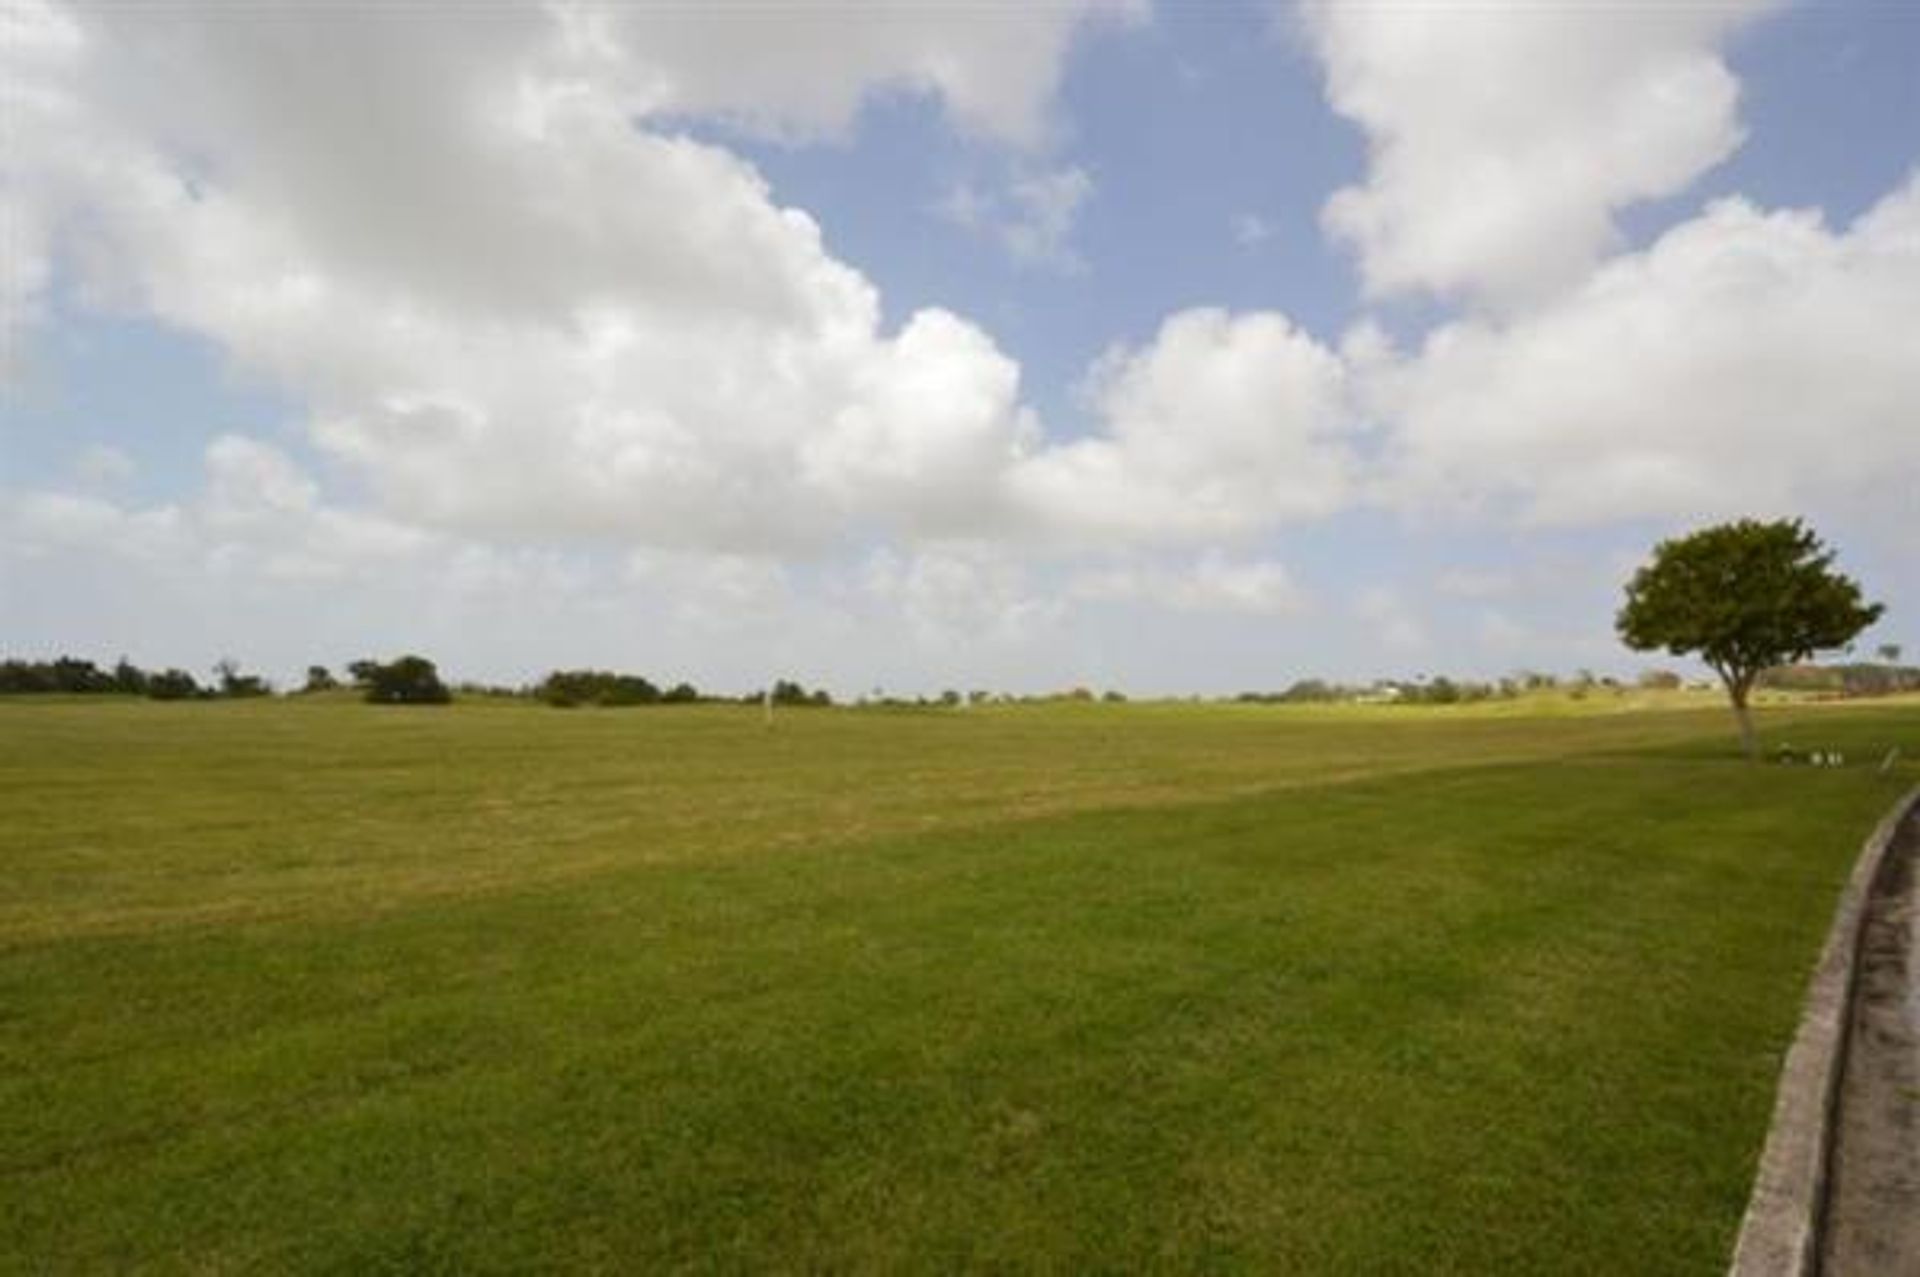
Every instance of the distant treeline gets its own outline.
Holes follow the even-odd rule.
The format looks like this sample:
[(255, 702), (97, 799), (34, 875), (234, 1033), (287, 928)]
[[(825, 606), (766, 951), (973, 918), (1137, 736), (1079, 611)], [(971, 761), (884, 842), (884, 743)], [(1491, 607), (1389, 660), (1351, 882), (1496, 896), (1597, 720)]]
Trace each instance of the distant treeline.
[[(0, 660), (0, 694), (126, 695), (168, 700), (249, 698), (274, 694), (273, 684), (228, 659), (217, 662), (205, 683), (180, 668), (147, 671), (122, 658), (108, 669), (86, 659), (63, 656), (50, 661)], [(1621, 681), (1583, 670), (1569, 678), (1532, 671), (1488, 682), (1440, 676), (1346, 684), (1314, 678), (1300, 679), (1280, 691), (1247, 691), (1230, 698), (1248, 704), (1350, 703), (1440, 705), (1516, 698), (1528, 692), (1559, 690), (1577, 699), (1602, 691), (1624, 692)], [(583, 669), (553, 671), (531, 686), (507, 687), (462, 682), (456, 690), (468, 696), (537, 701), (555, 707), (621, 707), (707, 703), (763, 703), (792, 707), (832, 706), (831, 694), (787, 679), (743, 696), (706, 694), (684, 681), (664, 686), (638, 674)], [(349, 689), (375, 704), (443, 704), (453, 699), (432, 661), (410, 653), (391, 660), (362, 659), (347, 663), (344, 683), (325, 665), (309, 666), (304, 684), (290, 694), (304, 695)], [(1872, 696), (1920, 690), (1920, 667), (1857, 662), (1830, 666), (1807, 664), (1779, 667), (1760, 676), (1760, 687), (1842, 697)], [(875, 691), (856, 703), (881, 708), (954, 708), (966, 705), (1126, 701), (1123, 693), (1076, 687), (1059, 692), (1016, 696), (980, 690), (904, 698)], [(1672, 671), (1651, 669), (1634, 680), (1641, 689), (1678, 689), (1684, 681)]]
[(688, 682), (678, 682), (664, 689), (643, 676), (595, 670), (555, 670), (527, 693), (550, 705), (563, 708), (582, 706), (620, 707), (733, 701), (756, 704), (769, 700), (781, 706), (832, 706), (832, 696), (823, 689), (810, 691), (801, 684), (786, 680), (777, 681), (770, 690), (758, 690), (739, 697), (704, 695)]
[(1451, 704), (1515, 698), (1524, 690), (1524, 685), (1509, 678), (1490, 683), (1441, 677), (1400, 682), (1386, 681), (1364, 685), (1348, 685), (1317, 679), (1300, 679), (1281, 692), (1245, 692), (1234, 698), (1243, 703), (1311, 704), (1347, 702), (1409, 704)]
[[(236, 699), (269, 696), (276, 690), (266, 678), (244, 672), (236, 661), (224, 659), (215, 665), (204, 684), (185, 669), (145, 670), (122, 658), (109, 670), (89, 660), (64, 655), (51, 661), (0, 660), (0, 694), (59, 694), (144, 696), (155, 700)], [(451, 699), (432, 662), (410, 654), (387, 662), (366, 659), (347, 666), (354, 685), (370, 703), (443, 703)], [(301, 693), (328, 691), (341, 686), (325, 666), (311, 666)]]
[(1763, 688), (1827, 694), (1843, 697), (1873, 696), (1920, 690), (1920, 667), (1856, 662), (1829, 666), (1805, 664), (1778, 667), (1760, 674), (1758, 685)]
[[(1281, 692), (1246, 692), (1234, 698), (1242, 703), (1354, 703), (1424, 705), (1469, 703), (1517, 698), (1523, 694), (1558, 690), (1577, 700), (1601, 691), (1623, 692), (1626, 685), (1616, 678), (1582, 670), (1570, 677), (1528, 670), (1509, 677), (1488, 681), (1422, 675), (1411, 679), (1385, 679), (1355, 686), (1311, 678), (1297, 681)], [(1640, 675), (1635, 682), (1639, 688), (1650, 690), (1674, 690), (1684, 685), (1681, 676), (1669, 670), (1651, 670)]]
[(90, 660), (64, 656), (51, 661), (0, 660), (0, 694), (112, 694), (144, 696), (159, 700), (181, 700), (221, 696), (238, 697), (266, 695), (271, 689), (263, 679), (243, 674), (231, 661), (215, 666), (213, 682), (203, 685), (185, 670), (146, 671), (121, 658), (111, 669), (103, 669)]
[[(265, 678), (243, 672), (235, 661), (225, 659), (214, 666), (210, 680), (203, 682), (184, 670), (147, 671), (122, 658), (109, 669), (82, 658), (63, 656), (50, 661), (11, 659), (0, 661), (0, 694), (128, 695), (170, 700), (259, 697), (276, 691)], [(597, 670), (555, 670), (534, 685), (515, 688), (464, 683), (457, 690), (470, 696), (534, 700), (558, 707), (591, 706), (615, 707), (713, 702), (760, 703), (768, 699), (780, 706), (827, 706), (833, 704), (830, 694), (786, 679), (743, 696), (710, 696), (684, 681), (662, 687), (644, 676)], [(431, 660), (410, 654), (386, 661), (368, 658), (346, 663), (344, 682), (324, 665), (309, 665), (304, 683), (290, 694), (307, 695), (350, 689), (375, 704), (445, 704), (453, 697)]]
[(668, 703), (681, 704), (702, 700), (698, 689), (683, 681), (663, 689), (645, 676), (596, 670), (557, 670), (550, 673), (532, 689), (532, 695), (550, 705), (563, 708), (584, 705), (612, 707), (636, 706)]

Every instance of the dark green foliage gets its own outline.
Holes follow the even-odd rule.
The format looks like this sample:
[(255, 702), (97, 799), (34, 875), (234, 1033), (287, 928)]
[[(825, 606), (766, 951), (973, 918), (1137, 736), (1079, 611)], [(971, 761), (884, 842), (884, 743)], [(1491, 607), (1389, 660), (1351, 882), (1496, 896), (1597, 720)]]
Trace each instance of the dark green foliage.
[(347, 663), (346, 668), (354, 684), (362, 687), (370, 685), (382, 667), (382, 663), (369, 657)]
[[(796, 681), (776, 680), (771, 692), (772, 704), (783, 706), (829, 706), (833, 703), (830, 694), (823, 689), (810, 691)], [(764, 694), (756, 694), (747, 698), (751, 701), (763, 700)]]
[(1652, 561), (1638, 570), (1626, 588), (1626, 601), (1615, 621), (1619, 636), (1632, 648), (1698, 655), (1724, 682), (1740, 725), (1743, 744), (1750, 757), (1758, 753), (1746, 704), (1755, 679), (1766, 669), (1844, 646), (1882, 614), (1882, 605), (1865, 603), (1857, 582), (1830, 569), (1835, 555), (1798, 519), (1765, 522), (1743, 519), (1659, 543)]
[(153, 674), (148, 679), (148, 696), (155, 700), (167, 701), (193, 699), (202, 695), (202, 690), (190, 673), (179, 669), (169, 669), (162, 672)]
[(111, 693), (122, 690), (114, 674), (100, 669), (92, 661), (63, 656), (50, 662), (11, 660), (0, 662), (0, 693), (44, 693), (81, 694)]
[(434, 664), (423, 657), (409, 654), (384, 664), (370, 663), (373, 667), (368, 673), (366, 699), (370, 704), (446, 704), (451, 698), (449, 691), (440, 680)]
[(130, 695), (144, 695), (149, 689), (149, 674), (122, 657), (117, 662), (113, 671), (114, 690), (120, 693)]
[(697, 702), (700, 698), (698, 691), (690, 684), (684, 681), (674, 685), (663, 693), (661, 698), (663, 703), (688, 704)]
[(322, 692), (335, 689), (339, 684), (325, 665), (313, 665), (308, 668), (306, 681), (302, 690), (309, 693)]
[(535, 689), (535, 694), (549, 705), (562, 708), (588, 704), (609, 707), (621, 707), (655, 704), (663, 699), (660, 689), (643, 676), (591, 670), (557, 671), (550, 672)]
[(214, 665), (214, 673), (218, 682), (218, 695), (230, 698), (244, 698), (268, 695), (272, 689), (262, 677), (242, 673), (237, 662), (227, 657)]

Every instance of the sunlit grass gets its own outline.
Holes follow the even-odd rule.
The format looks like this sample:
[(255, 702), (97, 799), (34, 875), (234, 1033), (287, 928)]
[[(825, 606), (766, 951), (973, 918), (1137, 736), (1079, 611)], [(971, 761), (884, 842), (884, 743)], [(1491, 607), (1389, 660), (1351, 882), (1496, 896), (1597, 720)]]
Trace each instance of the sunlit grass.
[[(1231, 1267), (1264, 1271), (1709, 1272), (1723, 1265), (1807, 971), (1858, 841), (1915, 770), (1746, 767), (1723, 709), (1569, 714), (1096, 705), (933, 712), (792, 711), (767, 730), (755, 710), (380, 710), (349, 704), (0, 703), (7, 869), (0, 905), (0, 1255), (23, 1270), (867, 1269)], [(1920, 757), (1920, 711), (1796, 710), (1768, 730), (1865, 759), (1896, 743)]]

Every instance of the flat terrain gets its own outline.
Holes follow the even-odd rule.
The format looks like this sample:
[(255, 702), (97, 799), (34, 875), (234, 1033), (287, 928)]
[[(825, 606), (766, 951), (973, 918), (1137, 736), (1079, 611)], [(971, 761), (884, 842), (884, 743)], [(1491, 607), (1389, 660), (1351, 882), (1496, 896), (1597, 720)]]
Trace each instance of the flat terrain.
[(992, 1268), (1414, 1272), (1717, 1273), (1731, 1246), (1805, 980), (1860, 839), (1917, 773), (1868, 766), (1893, 744), (1920, 758), (1920, 707), (1781, 709), (1762, 717), (1768, 740), (1847, 750), (1845, 769), (1743, 766), (1724, 710), (1574, 712), (1103, 705), (932, 712), (790, 711), (769, 732), (753, 710), (714, 708), (563, 712), (521, 705), (394, 710), (337, 702), (157, 703), (0, 702), (0, 1266), (15, 1271), (938, 1270)]

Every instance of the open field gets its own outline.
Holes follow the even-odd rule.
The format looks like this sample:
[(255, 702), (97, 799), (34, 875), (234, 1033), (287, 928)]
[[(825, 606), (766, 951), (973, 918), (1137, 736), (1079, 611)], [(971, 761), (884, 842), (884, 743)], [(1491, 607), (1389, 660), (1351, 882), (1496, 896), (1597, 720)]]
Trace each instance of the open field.
[(0, 702), (5, 874), (0, 886), (0, 1265), (19, 1270), (319, 1271), (1008, 1268), (1413, 1272), (1708, 1273), (1724, 1265), (1768, 1115), (1775, 1074), (1839, 885), (1866, 830), (1920, 771), (1860, 765), (1896, 743), (1920, 759), (1920, 705), (1785, 708), (1762, 715), (1768, 739), (1845, 749), (1853, 766), (1833, 771), (1740, 764), (1724, 708), (1622, 713), (1103, 705), (934, 712), (790, 711), (768, 732), (754, 710), (712, 707), (566, 713), (525, 706), (406, 710), (274, 701), (182, 705)]

